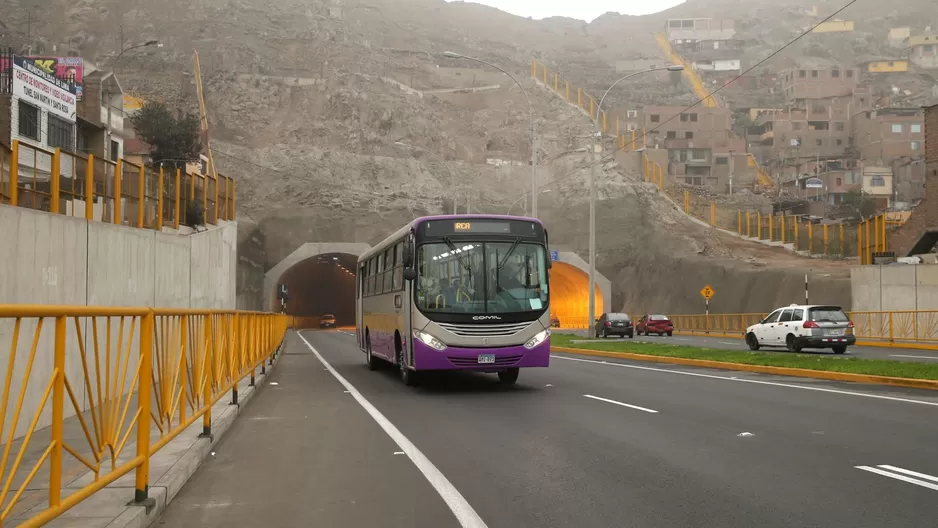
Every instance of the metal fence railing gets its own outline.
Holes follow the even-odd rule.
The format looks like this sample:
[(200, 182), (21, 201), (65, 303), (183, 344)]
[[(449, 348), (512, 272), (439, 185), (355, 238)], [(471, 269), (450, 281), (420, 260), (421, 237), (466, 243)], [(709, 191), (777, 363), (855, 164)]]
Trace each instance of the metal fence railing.
[(52, 306), (0, 305), (0, 350), (8, 352), (0, 410), (0, 525), (42, 526), (124, 475), (135, 473), (135, 495), (127, 499), (140, 503), (147, 499), (150, 458), (193, 423), (201, 419), (204, 432), (212, 433), (212, 406), (230, 392), (236, 404), (238, 382), (264, 372), (283, 339), (290, 322), (289, 316), (255, 312)]
[(14, 140), (12, 146), (0, 145), (0, 204), (18, 206), (97, 221), (158, 230), (165, 227), (178, 229), (180, 225), (190, 225), (194, 219), (185, 218), (190, 202), (197, 201), (204, 212), (202, 224), (217, 224), (219, 220), (235, 220), (235, 183), (231, 177), (184, 173), (180, 170), (170, 171), (160, 167), (143, 166), (124, 160), (113, 162), (93, 156), (40, 148)]

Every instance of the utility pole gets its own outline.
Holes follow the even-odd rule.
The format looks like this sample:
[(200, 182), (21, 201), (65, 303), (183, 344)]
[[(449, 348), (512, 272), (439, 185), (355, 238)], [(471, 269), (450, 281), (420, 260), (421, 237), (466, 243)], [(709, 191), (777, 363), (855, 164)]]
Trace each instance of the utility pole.
[(729, 159), (730, 168), (729, 177), (729, 194), (732, 195), (733, 193), (733, 183), (735, 167), (735, 150), (731, 149)]
[(589, 280), (588, 329), (589, 327), (588, 337), (595, 337), (595, 327), (594, 323), (595, 315), (595, 284), (596, 264), (595, 221), (596, 193), (595, 183), (597, 170), (595, 140), (596, 142), (596, 133), (590, 134), (590, 158), (591, 168), (589, 182), (590, 197), (589, 220), (589, 253), (590, 257), (589, 268)]

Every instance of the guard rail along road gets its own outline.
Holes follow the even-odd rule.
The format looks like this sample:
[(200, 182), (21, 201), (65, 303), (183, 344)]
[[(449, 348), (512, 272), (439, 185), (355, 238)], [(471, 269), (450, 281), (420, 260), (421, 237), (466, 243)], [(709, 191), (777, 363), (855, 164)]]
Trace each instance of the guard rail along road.
[(126, 501), (147, 504), (150, 459), (188, 426), (201, 419), (205, 435), (212, 434), (212, 405), (231, 391), (233, 403), (237, 402), (238, 381), (263, 373), (283, 340), (290, 322), (289, 316), (266, 313), (210, 310), (10, 305), (0, 305), (0, 351), (6, 354), (4, 383), (0, 406), (0, 525), (41, 526), (127, 474), (134, 473), (136, 493)]
[[(859, 345), (888, 346), (909, 346), (926, 349), (933, 348), (938, 349), (938, 311), (911, 311), (846, 312), (848, 316), (855, 326), (854, 331)], [(768, 313), (741, 313), (737, 314), (712, 314), (670, 315), (676, 333), (743, 338), (746, 328), (759, 322), (766, 317)], [(568, 329), (582, 329), (588, 327), (585, 317), (561, 321), (561, 327)], [(631, 315), (633, 321), (638, 321), (643, 315)]]

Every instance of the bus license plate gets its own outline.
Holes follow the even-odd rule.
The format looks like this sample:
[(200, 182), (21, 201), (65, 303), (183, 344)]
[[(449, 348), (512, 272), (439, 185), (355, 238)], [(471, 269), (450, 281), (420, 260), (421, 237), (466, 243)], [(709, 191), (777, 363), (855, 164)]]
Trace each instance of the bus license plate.
[(494, 354), (480, 354), (478, 357), (478, 364), (494, 364), (496, 359)]

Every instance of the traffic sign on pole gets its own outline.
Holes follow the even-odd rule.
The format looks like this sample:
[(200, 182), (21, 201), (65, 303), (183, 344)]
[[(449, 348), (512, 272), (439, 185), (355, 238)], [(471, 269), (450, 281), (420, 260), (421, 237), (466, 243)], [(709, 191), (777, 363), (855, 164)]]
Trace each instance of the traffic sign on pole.
[(711, 286), (707, 285), (700, 291), (701, 296), (705, 299), (709, 301), (714, 295), (715, 291)]

